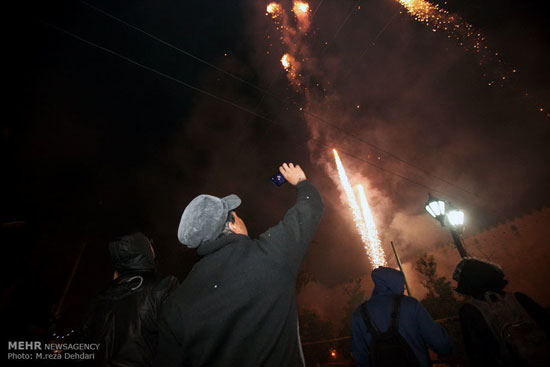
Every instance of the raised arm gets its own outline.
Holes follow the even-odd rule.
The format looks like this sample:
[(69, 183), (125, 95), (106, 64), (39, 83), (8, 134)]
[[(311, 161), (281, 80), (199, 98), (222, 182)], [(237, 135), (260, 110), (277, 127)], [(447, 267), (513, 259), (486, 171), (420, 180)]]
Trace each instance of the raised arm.
[(307, 179), (305, 174), (299, 165), (288, 164), (284, 163), (280, 168), (280, 172), (291, 185), (295, 186), (297, 191), (296, 202), (293, 207), (288, 210), (281, 222), (264, 233), (259, 238), (260, 244), (265, 250), (283, 262), (287, 263), (297, 275), (299, 268), (308, 246), (316, 231), (322, 216), (324, 205), (318, 191)]

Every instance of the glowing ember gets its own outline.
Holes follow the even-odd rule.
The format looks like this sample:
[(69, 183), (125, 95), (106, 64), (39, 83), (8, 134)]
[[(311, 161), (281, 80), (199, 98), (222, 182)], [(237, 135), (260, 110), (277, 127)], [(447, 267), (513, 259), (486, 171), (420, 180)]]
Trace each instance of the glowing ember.
[(282, 58), (281, 57), (281, 62), (284, 68), (284, 69), (288, 71), (291, 66), (291, 56), (288, 54), (284, 54)]
[[(372, 220), (372, 225), (374, 229), (373, 233), (369, 234), (368, 226), (362, 214), (354, 193), (343, 166), (338, 155), (337, 151), (333, 149), (339, 177), (350, 206), (355, 224), (358, 231), (364, 244), (364, 247), (371, 263), (372, 267), (375, 268), (386, 264), (383, 251), (380, 247), (380, 241), (372, 243), (370, 239), (372, 237), (378, 238), (378, 234)], [(366, 204), (366, 197), (365, 199), (366, 206), (368, 209), (368, 204)], [(373, 218), (371, 214), (369, 218)], [(370, 208), (368, 212), (370, 215)]]
[(282, 9), (280, 5), (274, 2), (273, 2), (269, 4), (268, 4), (266, 8), (267, 13), (272, 15), (273, 18), (275, 18), (281, 13)]
[(309, 9), (309, 4), (304, 2), (298, 1), (294, 1), (293, 8), (293, 12), (298, 16), (306, 15), (308, 13)]
[(293, 4), (293, 8), (292, 10), (296, 16), (297, 20), (298, 30), (303, 33), (307, 32), (310, 26), (309, 13), (309, 4), (304, 2), (295, 0)]

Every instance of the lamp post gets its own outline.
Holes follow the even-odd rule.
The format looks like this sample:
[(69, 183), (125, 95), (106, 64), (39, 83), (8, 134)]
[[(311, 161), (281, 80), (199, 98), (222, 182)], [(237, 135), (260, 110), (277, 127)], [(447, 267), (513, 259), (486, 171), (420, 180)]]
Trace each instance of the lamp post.
[(463, 211), (453, 207), (449, 202), (437, 198), (429, 194), (428, 202), (425, 206), (425, 210), (435, 219), (439, 221), (442, 227), (447, 226), (449, 229), (454, 242), (461, 257), (467, 257), (468, 255), (462, 243), (458, 230), (463, 228), (464, 220), (464, 213)]

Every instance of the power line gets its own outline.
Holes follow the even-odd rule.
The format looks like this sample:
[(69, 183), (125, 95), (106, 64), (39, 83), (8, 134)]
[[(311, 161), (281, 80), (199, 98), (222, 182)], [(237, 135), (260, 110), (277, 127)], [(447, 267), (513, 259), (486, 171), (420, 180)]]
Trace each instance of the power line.
[[(227, 104), (233, 107), (250, 114), (256, 117), (278, 126), (283, 126), (279, 123), (278, 123), (266, 116), (261, 115), (245, 107), (197, 87), (187, 83), (141, 63), (98, 44), (83, 38), (69, 31), (50, 23), (42, 22), (43, 24), (89, 45), (97, 48), (105, 52), (118, 57), (134, 65), (152, 72), (193, 90), (206, 95), (216, 100)], [(444, 193), (438, 190), (424, 184), (411, 179), (405, 176), (384, 168), (348, 152), (337, 149), (343, 154), (368, 164), (378, 169), (396, 176), (409, 182), (425, 188), (434, 192)], [(310, 140), (316, 142), (331, 149), (334, 148), (318, 139), (313, 138)]]
[(361, 1), (362, 0), (358, 0), (353, 6), (346, 16), (343, 21), (339, 27), (336, 31), (330, 42), (326, 44), (328, 45), (324, 48), (323, 47), (322, 56), (326, 50), (327, 50), (337, 37), (339, 33), (350, 18)]
[(157, 37), (152, 34), (145, 31), (105, 11), (86, 2), (87, 1), (80, 0), (81, 3), (103, 14), (108, 17), (117, 21), (141, 33), (146, 35), (151, 38), (169, 47), (210, 67), (217, 71), (222, 73), (243, 83), (263, 93), (270, 94), (270, 92), (262, 89), (257, 86), (238, 76), (225, 70), (220, 68), (213, 64), (178, 47)]
[(317, 12), (321, 6), (323, 4), (324, 0), (321, 0), (312, 14), (312, 19), (314, 18)]
[[(284, 105), (289, 105), (280, 97), (241, 78), (236, 75), (231, 73), (216, 66), (201, 58), (171, 44), (105, 11), (90, 4), (83, 0), (78, 0), (83, 4), (137, 31), (150, 37), (155, 40), (196, 60), (220, 72), (245, 84), (262, 93), (273, 97)], [(304, 113), (329, 126), (334, 129), (339, 131), (345, 135), (366, 145), (368, 145), (382, 153), (404, 164), (414, 168), (428, 176), (439, 180), (468, 194), (475, 196), (474, 194), (450, 181), (431, 173), (425, 169), (409, 162), (392, 153), (381, 148), (351, 133), (335, 124), (328, 121), (308, 111), (303, 110)], [(358, 0), (341, 25), (333, 38), (334, 39), (347, 21), (361, 0)], [(381, 35), (397, 14), (397, 12), (384, 27), (375, 38), (376, 39)], [(318, 6), (316, 10), (321, 6), (322, 2)]]
[(359, 57), (357, 61), (359, 62), (366, 53), (369, 47), (374, 46), (375, 43), (380, 36), (384, 33), (388, 26), (392, 23), (395, 18), (400, 12), (401, 11), (396, 11), (392, 16), (370, 43), (365, 49)]
[[(409, 182), (435, 192), (440, 193), (448, 197), (452, 197), (439, 190), (430, 187), (424, 184), (411, 179), (405, 176), (392, 171), (382, 167), (362, 158), (355, 155), (349, 152), (337, 148), (338, 153), (343, 154), (370, 165), (382, 171), (387, 172)], [(330, 149), (334, 148), (325, 143), (318, 139), (311, 138), (311, 140)]]
[(236, 108), (262, 119), (267, 120), (267, 118), (255, 112), (230, 101), (187, 83), (159, 71), (153, 68), (133, 60), (112, 50), (95, 43), (87, 40), (69, 31), (47, 22), (41, 22), (45, 25), (48, 26), (68, 35), (85, 43), (95, 47), (115, 56), (119, 57), (135, 65), (155, 73), (198, 92), (202, 93), (217, 100), (228, 104)]

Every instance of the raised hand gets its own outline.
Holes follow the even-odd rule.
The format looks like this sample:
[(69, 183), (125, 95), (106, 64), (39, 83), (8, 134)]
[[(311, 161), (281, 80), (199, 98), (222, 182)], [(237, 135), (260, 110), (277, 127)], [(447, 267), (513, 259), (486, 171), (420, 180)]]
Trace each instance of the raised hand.
[(294, 186), (298, 184), (298, 183), (307, 179), (305, 174), (299, 165), (295, 165), (292, 163), (283, 163), (279, 169), (281, 173), (290, 184)]

